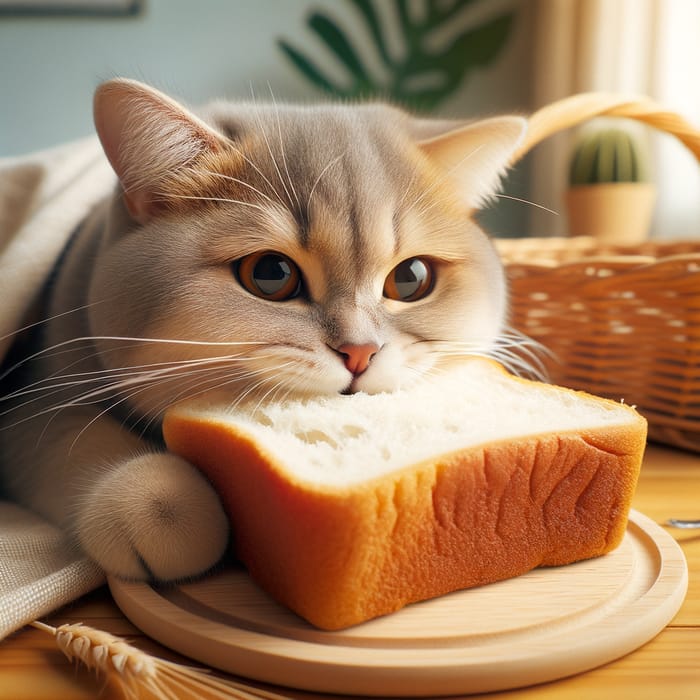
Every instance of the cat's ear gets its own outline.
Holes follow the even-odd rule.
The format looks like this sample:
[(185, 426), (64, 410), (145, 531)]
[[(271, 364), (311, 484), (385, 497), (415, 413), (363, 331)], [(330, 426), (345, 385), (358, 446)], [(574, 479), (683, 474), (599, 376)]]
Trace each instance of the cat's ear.
[(527, 120), (517, 116), (503, 116), (486, 119), (457, 127), (454, 122), (425, 122), (418, 127), (419, 148), (434, 162), (439, 165), (456, 184), (466, 206), (471, 209), (478, 208), (496, 189), (526, 131)]
[(134, 220), (144, 223), (159, 211), (159, 184), (176, 170), (194, 161), (204, 152), (216, 152), (224, 147), (224, 138), (214, 130), (179, 104), (159, 91), (136, 81), (125, 79), (113, 79), (99, 86), (94, 97), (94, 118), (96, 129), (104, 150), (123, 187), (125, 204)]

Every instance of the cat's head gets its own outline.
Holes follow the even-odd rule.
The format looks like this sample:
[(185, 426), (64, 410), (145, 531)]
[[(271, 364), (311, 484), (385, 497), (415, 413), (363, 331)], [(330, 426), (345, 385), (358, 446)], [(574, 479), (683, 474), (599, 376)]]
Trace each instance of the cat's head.
[(491, 244), (471, 216), (494, 191), (525, 130), (525, 120), (510, 116), (465, 123), (418, 119), (385, 104), (304, 106), (216, 102), (196, 115), (157, 91), (132, 81), (116, 80), (101, 85), (95, 96), (95, 121), (104, 149), (121, 183), (121, 195), (90, 286), (93, 334), (195, 342), (126, 344), (103, 355), (109, 367), (181, 362), (176, 382), (164, 382), (136, 398), (144, 411), (221, 384), (234, 395), (252, 391), (280, 397), (292, 393), (378, 392), (395, 390), (441, 368), (455, 356), (489, 351), (502, 328), (506, 304), (503, 270)]

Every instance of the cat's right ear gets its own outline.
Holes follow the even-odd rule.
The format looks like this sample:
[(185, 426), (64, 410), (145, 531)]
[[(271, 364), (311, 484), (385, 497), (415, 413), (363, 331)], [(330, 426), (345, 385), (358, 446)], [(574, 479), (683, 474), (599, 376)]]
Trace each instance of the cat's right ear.
[(140, 223), (145, 223), (160, 211), (160, 185), (171, 173), (193, 162), (204, 152), (217, 152), (224, 147), (223, 137), (193, 114), (163, 93), (136, 81), (125, 79), (114, 79), (99, 85), (94, 97), (94, 119), (97, 132), (105, 152), (122, 185), (124, 202), (131, 216)]
[(417, 124), (418, 145), (431, 161), (443, 169), (447, 177), (456, 184), (465, 205), (470, 209), (480, 208), (488, 198), (492, 196), (526, 133), (527, 122), (524, 118), (516, 116), (500, 116), (456, 126), (456, 122), (440, 121), (429, 121)]

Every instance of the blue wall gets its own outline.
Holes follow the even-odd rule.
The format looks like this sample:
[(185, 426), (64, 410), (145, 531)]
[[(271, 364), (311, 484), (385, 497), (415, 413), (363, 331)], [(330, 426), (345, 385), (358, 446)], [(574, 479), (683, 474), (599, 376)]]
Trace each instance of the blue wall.
[(250, 95), (251, 84), (267, 89), (268, 79), (276, 93), (302, 95), (311, 91), (283, 60), (274, 45), (274, 38), (303, 23), (303, 3), (298, 1), (258, 2), (232, 2), (228, 0), (147, 0), (142, 14), (134, 17), (0, 17), (0, 155), (15, 154), (91, 133), (91, 99), (94, 88), (101, 80), (120, 75), (138, 78), (194, 102), (216, 95)]
[[(358, 22), (348, 3), (330, 0), (147, 0), (140, 15), (129, 17), (14, 17), (0, 14), (0, 156), (23, 153), (91, 133), (91, 99), (94, 88), (102, 80), (119, 75), (141, 79), (193, 104), (215, 96), (250, 97), (252, 88), (262, 98), (272, 89), (277, 98), (312, 99), (322, 97), (293, 69), (274, 43), (278, 37), (289, 37), (318, 57), (326, 54), (304, 24), (309, 9), (323, 7), (347, 25)], [(524, 42), (527, 32), (520, 25), (496, 63), (471, 80), (446, 109), (452, 113), (468, 115), (513, 108), (526, 109), (529, 95), (522, 73), (528, 49)], [(491, 12), (523, 4), (516, 0), (490, 0), (482, 4)]]
[[(366, 28), (348, 1), (329, 0), (144, 0), (142, 13), (129, 17), (28, 16), (20, 17), (0, 14), (0, 157), (17, 155), (93, 134), (91, 101), (97, 83), (117, 75), (143, 80), (192, 105), (213, 97), (250, 98), (252, 89), (261, 100), (267, 98), (272, 90), (276, 99), (316, 100), (325, 98), (295, 70), (275, 44), (283, 36), (314, 57), (321, 66), (337, 78), (342, 74), (316, 36), (305, 26), (309, 10), (321, 8), (371, 46)], [(503, 50), (488, 68), (475, 71), (440, 110), (451, 117), (466, 118), (513, 110), (524, 112), (529, 110), (531, 37), (527, 0), (483, 0), (468, 6), (467, 22), (477, 23), (508, 10), (517, 10), (516, 23)], [(485, 220), (490, 230), (499, 235), (522, 235), (528, 206), (501, 199)], [(512, 175), (507, 188), (511, 195), (527, 196), (526, 164)], [(371, 68), (381, 65), (370, 46), (363, 58)], [(382, 0), (377, 5), (384, 12), (394, 4)]]

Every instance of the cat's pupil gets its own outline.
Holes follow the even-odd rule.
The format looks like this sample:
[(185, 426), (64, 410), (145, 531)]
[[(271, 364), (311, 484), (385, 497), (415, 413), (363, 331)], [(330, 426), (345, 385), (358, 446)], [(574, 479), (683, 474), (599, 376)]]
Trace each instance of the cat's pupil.
[(406, 298), (412, 296), (420, 287), (427, 276), (427, 270), (425, 264), (417, 258), (403, 262), (396, 268), (395, 277), (395, 283), (398, 291), (402, 298)]
[(270, 295), (278, 293), (283, 288), (292, 275), (292, 270), (288, 261), (276, 255), (266, 255), (258, 261), (253, 270), (253, 279), (260, 290), (263, 294)]
[(403, 301), (414, 301), (427, 295), (432, 290), (432, 269), (426, 260), (417, 257), (405, 260), (395, 267), (385, 281), (384, 290), (384, 295), (392, 299)]
[(302, 278), (298, 267), (291, 259), (280, 253), (265, 251), (245, 256), (232, 266), (239, 282), (247, 291), (256, 296), (272, 301), (284, 301), (300, 295), (302, 288)]

